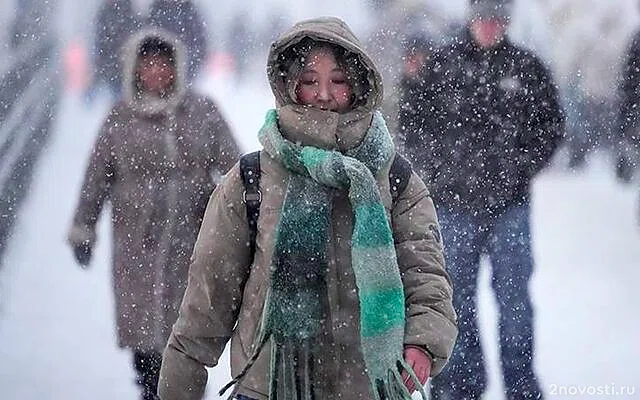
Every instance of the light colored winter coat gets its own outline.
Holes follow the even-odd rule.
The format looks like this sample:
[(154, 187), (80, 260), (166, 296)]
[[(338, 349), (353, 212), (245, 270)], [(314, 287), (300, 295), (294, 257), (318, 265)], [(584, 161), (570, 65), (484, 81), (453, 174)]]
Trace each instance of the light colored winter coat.
[[(164, 356), (159, 387), (162, 400), (198, 399), (202, 397), (207, 376), (205, 366), (216, 366), (227, 342), (231, 340), (231, 373), (235, 377), (247, 363), (261, 318), (270, 279), (270, 267), (276, 239), (276, 229), (290, 172), (262, 151), (261, 162), (262, 177), (260, 182), (262, 195), (255, 258), (250, 266), (249, 233), (238, 164), (229, 172), (210, 200), (194, 251), (186, 294)], [(382, 83), (379, 74), (353, 34), (341, 21), (332, 18), (306, 21), (297, 25), (272, 45), (268, 65), (269, 78), (278, 106), (279, 128), (289, 140), (328, 149), (356, 146), (366, 133), (374, 109), (378, 108), (382, 100)], [(436, 231), (438, 224), (433, 203), (423, 182), (413, 173), (406, 189), (396, 202), (391, 201), (387, 165), (376, 178), (391, 222), (406, 298), (405, 344), (423, 347), (433, 358), (432, 374), (438, 374), (450, 356), (457, 333), (454, 311), (451, 304), (452, 288), (444, 268), (443, 251)], [(352, 210), (345, 192), (335, 190), (332, 194), (332, 210), (329, 241), (327, 249), (328, 270), (326, 275), (330, 318), (323, 321), (316, 350), (313, 377), (316, 399), (371, 399), (369, 382), (365, 373), (360, 341), (358, 295), (351, 263)], [(278, 55), (304, 37), (330, 41), (358, 54), (368, 70), (369, 84), (372, 90), (365, 105), (345, 114), (292, 105), (278, 61)], [(236, 391), (255, 399), (267, 399), (270, 350), (268, 344)]]
[[(213, 101), (186, 90), (184, 82), (186, 63), (181, 45), (168, 33), (155, 29), (143, 31), (131, 39), (126, 48), (124, 100), (113, 108), (103, 125), (91, 154), (78, 204), (68, 238), (72, 246), (87, 240), (92, 247), (96, 240), (96, 224), (105, 201), (111, 202), (113, 237), (112, 251), (114, 296), (116, 308), (118, 342), (121, 347), (160, 351), (164, 348), (185, 289), (190, 256), (208, 199), (214, 188), (214, 176), (226, 173), (236, 160), (239, 153), (228, 126)], [(175, 62), (177, 66), (177, 86), (171, 96), (164, 100), (146, 98), (137, 91), (134, 80), (138, 49), (144, 40), (157, 36), (175, 48)]]

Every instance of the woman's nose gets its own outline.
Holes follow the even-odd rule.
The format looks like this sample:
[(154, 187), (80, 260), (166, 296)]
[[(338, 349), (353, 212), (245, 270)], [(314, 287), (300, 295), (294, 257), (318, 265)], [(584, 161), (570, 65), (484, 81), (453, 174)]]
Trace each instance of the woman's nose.
[(317, 96), (318, 100), (326, 101), (330, 100), (330, 92), (329, 88), (327, 84), (319, 84), (317, 90)]

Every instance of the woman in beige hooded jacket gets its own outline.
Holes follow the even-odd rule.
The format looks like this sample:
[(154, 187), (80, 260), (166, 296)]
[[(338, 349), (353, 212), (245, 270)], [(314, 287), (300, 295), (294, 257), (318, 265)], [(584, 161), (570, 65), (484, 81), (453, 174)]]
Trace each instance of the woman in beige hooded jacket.
[(202, 399), (207, 379), (206, 366), (216, 366), (227, 342), (231, 340), (231, 371), (235, 387), (232, 395), (239, 399), (409, 399), (414, 388), (424, 383), (428, 376), (439, 373), (449, 357), (457, 334), (450, 282), (444, 268), (443, 252), (434, 206), (424, 183), (413, 173), (405, 190), (393, 201), (388, 174), (396, 151), (379, 109), (382, 97), (382, 84), (379, 72), (350, 29), (340, 19), (327, 17), (303, 21), (293, 26), (271, 46), (267, 69), (277, 108), (269, 111), (259, 137), (262, 144), (260, 189), (262, 198), (253, 253), (239, 164), (232, 168), (211, 197), (194, 251), (187, 290), (163, 358), (158, 395), (164, 400)]
[(68, 239), (78, 262), (85, 267), (89, 264), (96, 239), (96, 225), (106, 200), (111, 203), (113, 283), (118, 341), (119, 346), (133, 350), (135, 366), (145, 399), (155, 399), (161, 356), (186, 287), (189, 260), (208, 199), (214, 189), (216, 176), (221, 177), (236, 162), (239, 151), (226, 122), (212, 100), (188, 90), (185, 83), (187, 61), (181, 43), (167, 32), (159, 29), (145, 29), (131, 38), (125, 48), (124, 67), (124, 99), (114, 106), (103, 125), (91, 154)]

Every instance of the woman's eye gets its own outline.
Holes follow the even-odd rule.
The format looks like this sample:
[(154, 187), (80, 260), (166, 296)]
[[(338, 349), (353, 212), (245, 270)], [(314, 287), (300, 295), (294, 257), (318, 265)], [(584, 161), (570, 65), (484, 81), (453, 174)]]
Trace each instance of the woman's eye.
[(301, 79), (301, 84), (307, 86), (311, 86), (317, 84), (317, 82), (318, 81), (312, 80), (303, 79), (302, 81)]
[(341, 85), (345, 84), (347, 83), (346, 79), (340, 78), (338, 79), (334, 79), (332, 80), (334, 84)]

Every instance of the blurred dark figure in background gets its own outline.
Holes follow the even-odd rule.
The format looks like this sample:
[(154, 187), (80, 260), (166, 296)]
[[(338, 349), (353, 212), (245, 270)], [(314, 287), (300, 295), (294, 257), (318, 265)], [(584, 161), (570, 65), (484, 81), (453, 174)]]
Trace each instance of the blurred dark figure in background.
[(16, 49), (23, 45), (39, 41), (42, 37), (47, 35), (51, 29), (50, 18), (52, 14), (52, 2), (37, 0), (16, 0), (15, 5), (16, 9), (15, 16), (11, 25), (10, 32), (11, 37), (9, 43), (12, 49)]
[(619, 88), (620, 105), (618, 123), (619, 130), (618, 135), (618, 156), (616, 162), (616, 176), (623, 182), (629, 183), (636, 172), (639, 160), (640, 144), (640, 30), (632, 40), (627, 53), (625, 63), (623, 67), (621, 84)]
[(175, 34), (187, 46), (188, 54), (188, 70), (187, 83), (190, 85), (196, 79), (200, 72), (202, 66), (206, 59), (208, 52), (208, 40), (209, 36), (205, 21), (194, 3), (189, 0), (155, 0), (151, 6), (149, 17), (149, 23), (154, 26), (160, 27)]
[(89, 264), (96, 239), (96, 225), (106, 199), (111, 203), (113, 238), (112, 251), (114, 294), (116, 308), (118, 343), (120, 347), (131, 349), (143, 400), (155, 399), (162, 352), (167, 341), (186, 287), (189, 261), (208, 200), (215, 186), (215, 175), (221, 176), (235, 163), (239, 152), (228, 126), (213, 101), (192, 92), (185, 86), (186, 62), (183, 45), (169, 33), (158, 28), (142, 31), (132, 37), (125, 48), (123, 100), (116, 104), (104, 123), (91, 154), (78, 204), (68, 239), (78, 263), (84, 267)]
[(91, 98), (96, 89), (101, 85), (108, 87), (114, 98), (119, 99), (122, 91), (122, 49), (129, 36), (139, 29), (140, 22), (134, 13), (131, 0), (104, 0), (99, 10), (96, 18), (93, 55), (94, 61), (93, 81), (89, 89), (88, 97)]
[(428, 83), (424, 80), (434, 76), (426, 70), (433, 67), (434, 42), (425, 34), (414, 34), (404, 42), (403, 69), (398, 87), (399, 97), (398, 130), (400, 136), (398, 141), (400, 145), (404, 146), (404, 152), (415, 162), (423, 157), (422, 143), (413, 141), (421, 139), (419, 135), (413, 134), (406, 135), (408, 131), (414, 133), (417, 127), (423, 126), (422, 116), (426, 115), (421, 109), (425, 103), (424, 97), (427, 93), (424, 88), (433, 82)]
[(31, 19), (30, 12), (34, 2), (30, 0), (18, 0), (16, 3), (16, 7), (15, 16), (11, 25), (10, 34), (11, 37), (9, 41), (11, 48), (15, 49), (30, 38), (29, 29), (24, 25)]
[(238, 81), (243, 80), (246, 74), (249, 63), (253, 56), (254, 40), (253, 33), (250, 29), (251, 23), (249, 14), (243, 10), (234, 14), (229, 26), (227, 43), (230, 53), (234, 60), (234, 70), (235, 76)]
[[(631, 183), (638, 172), (638, 164), (640, 160), (640, 31), (637, 31), (630, 44), (623, 69), (621, 84), (619, 90), (620, 103), (618, 123), (619, 129), (617, 143), (616, 176), (623, 183)], [(640, 197), (639, 195), (636, 219), (640, 220)]]
[(619, 39), (623, 29), (620, 24), (619, 7), (611, 6), (599, 15), (596, 26), (585, 31), (579, 40), (575, 41), (574, 57), (571, 58), (572, 74), (568, 90), (572, 104), (567, 104), (566, 109), (572, 109), (572, 124), (568, 125), (567, 138), (570, 158), (568, 167), (576, 169), (584, 166), (589, 154), (597, 150), (605, 150), (615, 154), (618, 148), (613, 137), (617, 106), (616, 91), (619, 75), (621, 57), (623, 52)]
[[(389, 0), (370, 2), (374, 26), (366, 44), (377, 63), (385, 66), (381, 70), (386, 87), (397, 87), (402, 79), (403, 71), (403, 64), (397, 61), (403, 57), (405, 51), (405, 44), (414, 37), (421, 36), (431, 39), (436, 46), (441, 46), (451, 41), (454, 33), (457, 29), (452, 20), (447, 18), (437, 1)], [(397, 90), (387, 90), (385, 94), (383, 109), (391, 132), (398, 132), (398, 120), (399, 97)]]
[(267, 18), (264, 28), (264, 32), (262, 40), (264, 47), (268, 48), (270, 44), (278, 39), (282, 33), (290, 27), (291, 23), (291, 18), (285, 8), (281, 7), (277, 7), (272, 9)]
[(369, 6), (374, 12), (378, 12), (383, 10), (387, 7), (392, 3), (395, 1), (393, 0), (367, 0), (366, 2)]
[(502, 372), (507, 399), (542, 399), (542, 392), (534, 371), (534, 315), (528, 288), (533, 269), (530, 229), (530, 182), (548, 164), (564, 134), (564, 119), (550, 73), (537, 57), (511, 43), (505, 34), (510, 20), (511, 2), (502, 0), (472, 0), (468, 28), (459, 41), (438, 51), (434, 56), (433, 67), (424, 70), (423, 93), (409, 98), (410, 106), (406, 109), (404, 134), (414, 156), (414, 165), (422, 169), (424, 180), (432, 190), (442, 228), (447, 266), (454, 286), (454, 305), (459, 317), (459, 336), (450, 362), (441, 375), (433, 379), (433, 399), (480, 399), (487, 385), (487, 375), (480, 340), (476, 302), (478, 272), (481, 255), (488, 255), (491, 261), (492, 284), (499, 310), (499, 342)]

